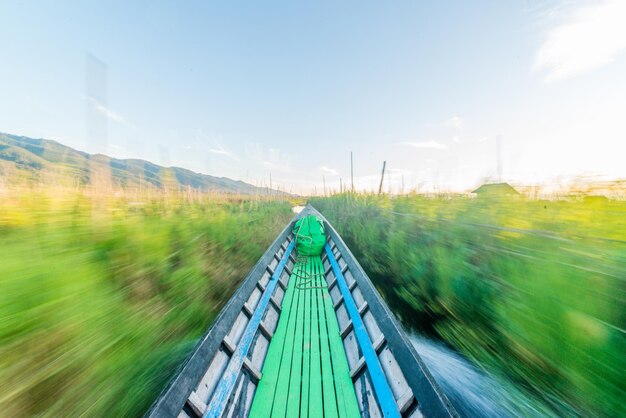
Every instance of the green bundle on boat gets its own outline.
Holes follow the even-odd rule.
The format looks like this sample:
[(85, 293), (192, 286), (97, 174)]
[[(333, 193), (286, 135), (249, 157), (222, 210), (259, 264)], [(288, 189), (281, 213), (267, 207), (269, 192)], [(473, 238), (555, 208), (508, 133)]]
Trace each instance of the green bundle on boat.
[(306, 256), (318, 256), (322, 253), (326, 240), (326, 235), (323, 223), (319, 218), (313, 215), (309, 215), (302, 218), (296, 222), (293, 229), (293, 233), (296, 238), (296, 248), (299, 255)]

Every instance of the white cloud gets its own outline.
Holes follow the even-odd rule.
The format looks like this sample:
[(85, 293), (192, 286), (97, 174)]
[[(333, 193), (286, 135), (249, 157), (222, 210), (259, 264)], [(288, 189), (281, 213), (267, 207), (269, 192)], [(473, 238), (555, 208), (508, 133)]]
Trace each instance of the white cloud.
[(432, 140), (427, 141), (405, 142), (400, 143), (403, 145), (405, 145), (417, 148), (435, 149), (440, 150), (447, 150), (449, 147), (445, 144)]
[(453, 116), (444, 123), (446, 124), (444, 125), (453, 127), (457, 129), (461, 129), (463, 125), (464, 122), (462, 118), (458, 116)]
[(533, 66), (533, 71), (545, 73), (544, 81), (549, 82), (561, 80), (587, 72), (612, 62), (621, 51), (626, 48), (626, 0), (608, 0), (604, 1), (591, 1), (573, 11), (570, 16), (547, 32), (545, 41), (537, 52)]
[(102, 115), (108, 119), (132, 129), (138, 129), (137, 127), (128, 121), (120, 114), (114, 111), (98, 100), (92, 97), (85, 97), (86, 100), (92, 104), (93, 108)]
[[(209, 153), (226, 157), (231, 159), (237, 162), (241, 161), (239, 157), (225, 147), (222, 143), (221, 137), (219, 137), (206, 142), (202, 144), (206, 151)], [(193, 147), (183, 147), (187, 150)], [(200, 132), (201, 136), (203, 134)]]
[(92, 103), (96, 110), (107, 118), (114, 121), (124, 125), (129, 125), (123, 116), (115, 112), (103, 104), (99, 101), (90, 97), (88, 98)]
[(125, 118), (124, 117), (101, 104), (97, 103), (99, 104), (96, 104), (96, 109), (108, 118), (119, 123), (125, 124), (126, 122)]
[(230, 151), (227, 150), (223, 148), (209, 148), (208, 147), (207, 152), (218, 155), (222, 155), (232, 159), (236, 161), (240, 161), (240, 159)]
[(328, 175), (334, 176), (338, 175), (338, 171), (335, 169), (326, 166), (322, 166), (318, 168), (320, 169), (319, 170)]

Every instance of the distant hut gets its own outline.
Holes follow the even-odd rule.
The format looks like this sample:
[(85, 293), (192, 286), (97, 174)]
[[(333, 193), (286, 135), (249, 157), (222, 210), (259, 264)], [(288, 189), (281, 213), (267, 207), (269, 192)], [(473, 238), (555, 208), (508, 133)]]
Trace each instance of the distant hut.
[(518, 196), (520, 193), (507, 183), (492, 183), (488, 184), (484, 184), (472, 192), (479, 197), (507, 197)]

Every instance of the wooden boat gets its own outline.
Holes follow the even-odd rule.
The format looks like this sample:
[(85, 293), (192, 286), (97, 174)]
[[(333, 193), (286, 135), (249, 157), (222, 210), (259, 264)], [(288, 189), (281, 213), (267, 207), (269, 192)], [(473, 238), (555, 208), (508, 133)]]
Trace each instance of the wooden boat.
[[(432, 377), (400, 326), (361, 267), (336, 231), (318, 211), (308, 205), (281, 233), (255, 266), (176, 375), (147, 412), (148, 417), (419, 417), (439, 417), (458, 416)], [(326, 232), (326, 241), (321, 256), (307, 257), (297, 253), (293, 227), (295, 221), (312, 214), (321, 221)]]

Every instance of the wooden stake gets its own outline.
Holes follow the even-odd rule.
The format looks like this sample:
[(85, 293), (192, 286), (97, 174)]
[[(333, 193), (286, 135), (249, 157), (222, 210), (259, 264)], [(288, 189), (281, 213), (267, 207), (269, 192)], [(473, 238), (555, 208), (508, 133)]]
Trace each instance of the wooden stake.
[(351, 164), (351, 187), (353, 193), (354, 191), (354, 185), (353, 168), (353, 155), (352, 150), (350, 154)]
[(383, 164), (382, 170), (381, 177), (378, 194), (381, 194), (382, 190), (383, 183), (385, 170), (386, 165), (386, 161), (384, 161)]

